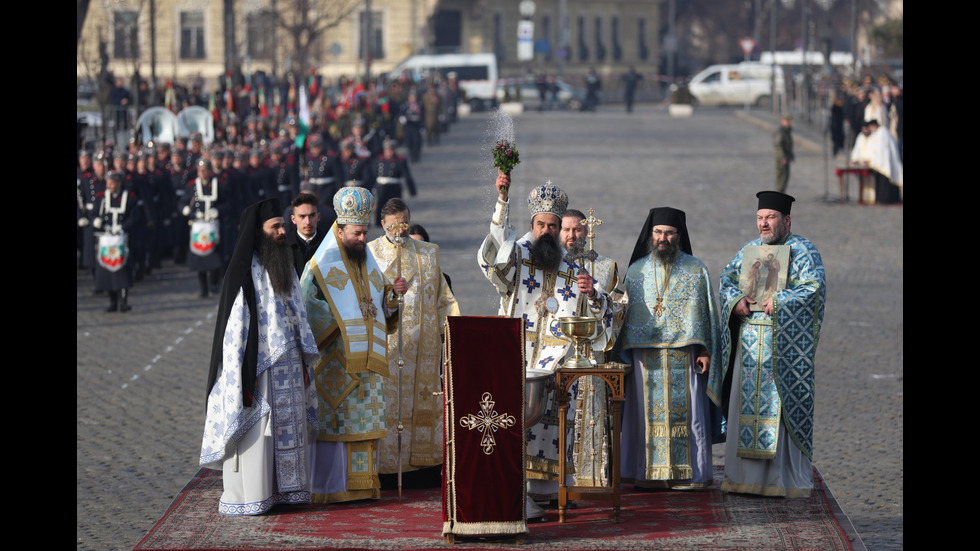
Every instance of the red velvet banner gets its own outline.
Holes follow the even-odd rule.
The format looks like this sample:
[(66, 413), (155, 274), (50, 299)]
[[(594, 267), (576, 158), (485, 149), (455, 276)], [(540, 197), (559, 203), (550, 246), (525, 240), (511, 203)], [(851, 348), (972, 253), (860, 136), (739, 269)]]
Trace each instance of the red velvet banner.
[(499, 317), (451, 316), (447, 319), (445, 383), (445, 474), (443, 478), (443, 533), (462, 535), (518, 534), (527, 532), (525, 505), (524, 346), (524, 326), (521, 319)]

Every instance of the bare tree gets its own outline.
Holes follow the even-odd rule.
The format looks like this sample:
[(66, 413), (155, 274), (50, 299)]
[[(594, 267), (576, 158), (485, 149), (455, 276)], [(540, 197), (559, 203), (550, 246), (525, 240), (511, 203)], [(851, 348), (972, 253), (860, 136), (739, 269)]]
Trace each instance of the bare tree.
[(311, 61), (320, 56), (316, 50), (319, 38), (331, 29), (349, 20), (350, 16), (363, 4), (362, 0), (280, 0), (277, 9), (277, 20), (280, 27), (288, 33), (293, 42), (292, 70), (298, 74), (307, 74)]
[(88, 12), (90, 1), (88, 0), (76, 0), (77, 6), (77, 26), (76, 49), (76, 55), (78, 52), (78, 46), (79, 46), (83, 28)]

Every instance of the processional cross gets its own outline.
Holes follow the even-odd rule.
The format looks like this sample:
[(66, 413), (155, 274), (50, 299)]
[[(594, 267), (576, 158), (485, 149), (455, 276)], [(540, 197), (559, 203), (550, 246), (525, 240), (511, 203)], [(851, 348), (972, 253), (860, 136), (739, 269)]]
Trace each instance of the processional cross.
[[(404, 295), (398, 294), (399, 315), (398, 332), (398, 355), (396, 363), (398, 368), (397, 407), (397, 443), (398, 467), (397, 480), (399, 501), (402, 497), (402, 467), (401, 463), (402, 447), (402, 436), (404, 428), (402, 417), (402, 372), (405, 362), (403, 351), (403, 329)], [(395, 223), (388, 226), (384, 229), (393, 235), (392, 240), (397, 247), (396, 268), (397, 276), (402, 277), (402, 251), (405, 241), (404, 233), (409, 230), (409, 225), (405, 223)]]

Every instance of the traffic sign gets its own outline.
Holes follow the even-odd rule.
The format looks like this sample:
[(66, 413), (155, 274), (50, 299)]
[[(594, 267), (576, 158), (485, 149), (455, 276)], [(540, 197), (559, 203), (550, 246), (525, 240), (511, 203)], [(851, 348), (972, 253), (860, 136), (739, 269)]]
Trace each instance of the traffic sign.
[(746, 37), (739, 40), (739, 43), (745, 55), (749, 56), (756, 46), (756, 41), (752, 38)]

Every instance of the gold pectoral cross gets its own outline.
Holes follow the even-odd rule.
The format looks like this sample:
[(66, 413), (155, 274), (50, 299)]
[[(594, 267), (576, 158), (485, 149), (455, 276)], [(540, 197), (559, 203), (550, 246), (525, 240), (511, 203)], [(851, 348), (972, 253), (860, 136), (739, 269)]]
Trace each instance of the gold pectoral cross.
[(663, 297), (657, 297), (656, 300), (657, 304), (655, 305), (653, 309), (657, 317), (660, 317), (666, 308), (663, 305)]

